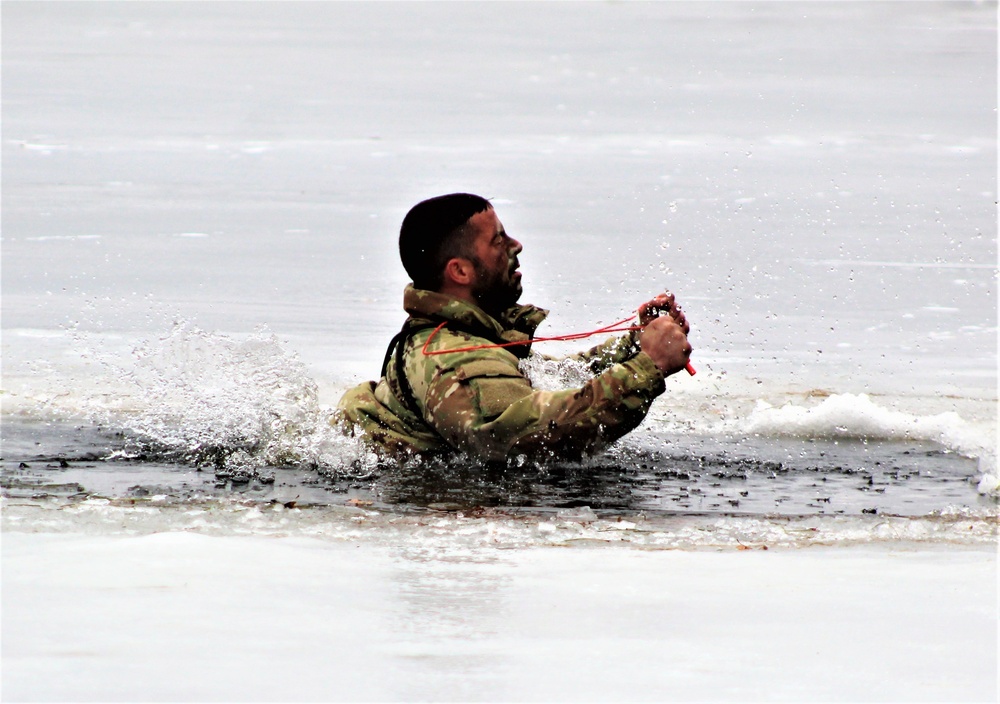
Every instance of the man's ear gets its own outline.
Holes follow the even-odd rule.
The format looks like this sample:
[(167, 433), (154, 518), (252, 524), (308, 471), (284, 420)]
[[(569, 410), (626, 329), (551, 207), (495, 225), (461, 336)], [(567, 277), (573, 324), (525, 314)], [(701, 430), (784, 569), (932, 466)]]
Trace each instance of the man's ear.
[(446, 262), (443, 273), (443, 279), (448, 282), (462, 286), (468, 286), (473, 283), (475, 272), (472, 262), (467, 259), (459, 257), (453, 257)]

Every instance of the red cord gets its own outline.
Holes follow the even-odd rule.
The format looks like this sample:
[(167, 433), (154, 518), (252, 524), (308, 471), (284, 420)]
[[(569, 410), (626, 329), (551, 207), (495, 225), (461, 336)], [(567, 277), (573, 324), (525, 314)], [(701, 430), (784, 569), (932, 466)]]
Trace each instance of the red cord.
[[(423, 345), (421, 352), (426, 356), (433, 356), (454, 353), (476, 351), (486, 349), (493, 349), (530, 344), (536, 342), (565, 341), (581, 339), (600, 334), (616, 332), (625, 332), (643, 329), (643, 326), (632, 325), (621, 327), (632, 320), (633, 316), (632, 316), (592, 331), (547, 337), (538, 337), (533, 339), (494, 344), (488, 344), (434, 351), (429, 351), (428, 346), (439, 331), (447, 325), (447, 321), (442, 323), (433, 330)], [(690, 362), (686, 366), (686, 370), (691, 376), (695, 375), (696, 371)]]

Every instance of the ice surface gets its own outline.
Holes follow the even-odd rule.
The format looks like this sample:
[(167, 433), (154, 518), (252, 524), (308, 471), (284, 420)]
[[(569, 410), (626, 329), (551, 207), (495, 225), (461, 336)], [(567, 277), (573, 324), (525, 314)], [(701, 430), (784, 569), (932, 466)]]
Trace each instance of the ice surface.
[[(339, 380), (370, 373), (388, 333), (398, 326), (403, 273), (395, 258), (394, 233), (405, 209), (426, 195), (460, 187), (497, 197), (502, 219), (524, 244), (525, 298), (552, 308), (554, 330), (579, 330), (621, 315), (664, 286), (675, 290), (692, 318), (697, 356), (714, 367), (784, 385), (791, 380), (844, 392), (996, 392), (995, 187), (996, 22), (989, 4), (858, 3), (850, 12), (826, 3), (658, 7), (603, 4), (510, 11), (490, 5), (445, 7), (262, 5), (235, 16), (221, 6), (192, 6), (179, 13), (147, 5), (48, 9), (15, 4), (4, 11), (4, 328), (64, 326), (164, 334), (155, 311), (165, 309), (208, 330), (247, 333), (263, 322), (290, 339), (310, 365)], [(34, 354), (11, 344), (7, 374)]]
[(5, 698), (97, 701), (172, 700), (307, 701), (686, 701), (690, 700), (903, 701), (935, 700), (986, 701), (996, 698), (996, 555), (991, 549), (830, 549), (710, 552), (633, 550), (604, 547), (506, 549), (472, 547), (431, 526), (386, 542), (360, 537), (337, 543), (311, 538), (227, 537), (172, 533), (125, 537), (4, 533), (3, 677)]
[[(995, 699), (997, 470), (996, 3), (586, 3), (582, 4), (208, 3), (3, 3), (2, 241), (4, 697), (16, 699), (721, 699)], [(457, 189), (491, 196), (507, 229), (523, 243), (524, 298), (553, 312), (541, 335), (574, 332), (619, 319), (664, 287), (676, 293), (692, 323), (697, 377), (675, 377), (639, 431), (592, 463), (470, 482), (459, 473), (426, 487), (405, 473), (394, 486), (351, 483), (371, 467), (361, 448), (331, 434), (325, 415), (346, 387), (375, 375), (386, 342), (402, 322), (395, 234), (404, 212), (419, 199)], [(542, 386), (572, 382), (572, 370), (537, 369)]]

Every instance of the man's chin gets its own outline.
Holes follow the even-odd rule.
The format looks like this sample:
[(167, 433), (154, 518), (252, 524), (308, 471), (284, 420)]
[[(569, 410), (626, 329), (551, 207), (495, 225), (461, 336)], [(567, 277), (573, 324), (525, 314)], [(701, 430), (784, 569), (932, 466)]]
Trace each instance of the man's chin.
[(508, 298), (509, 302), (508, 307), (515, 305), (522, 296), (523, 290), (519, 279), (513, 283), (513, 285), (510, 290), (510, 294)]

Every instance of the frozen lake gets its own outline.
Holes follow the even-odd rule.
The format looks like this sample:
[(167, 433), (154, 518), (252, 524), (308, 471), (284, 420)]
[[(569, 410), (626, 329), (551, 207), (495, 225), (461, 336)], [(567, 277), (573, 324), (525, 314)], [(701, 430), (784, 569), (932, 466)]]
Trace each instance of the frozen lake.
[[(2, 3), (2, 438), (5, 698), (93, 698), (356, 699), (996, 699), (997, 355), (997, 11), (995, 3), (29, 3)], [(573, 332), (620, 319), (661, 289), (673, 290), (691, 322), (697, 377), (674, 376), (644, 425), (611, 451), (588, 462), (490, 475), (460, 465), (375, 473), (361, 449), (330, 431), (325, 417), (345, 389), (376, 374), (387, 341), (403, 320), (396, 238), (402, 216), (417, 200), (455, 190), (489, 196), (508, 231), (523, 243), (524, 300), (552, 310), (542, 334)], [(194, 613), (208, 660), (176, 623)], [(560, 385), (567, 371), (532, 368), (537, 384)], [(261, 657), (298, 686), (260, 675)], [(337, 657), (337, 689), (316, 672)], [(169, 679), (151, 675), (148, 663), (167, 658)], [(119, 613), (149, 636), (140, 648)], [(491, 644), (458, 627), (463, 623), (493, 635)]]

